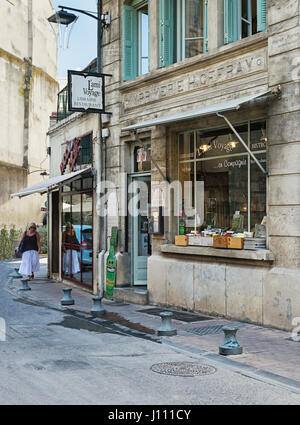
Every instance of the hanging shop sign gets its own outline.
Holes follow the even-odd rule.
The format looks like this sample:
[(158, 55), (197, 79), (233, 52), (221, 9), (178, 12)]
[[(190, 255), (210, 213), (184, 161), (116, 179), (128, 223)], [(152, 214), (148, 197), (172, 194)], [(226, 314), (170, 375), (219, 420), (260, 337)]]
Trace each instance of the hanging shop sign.
[(89, 72), (74, 71), (68, 70), (68, 107), (69, 111), (96, 113), (107, 113), (105, 110), (105, 76), (110, 76), (112, 75)]

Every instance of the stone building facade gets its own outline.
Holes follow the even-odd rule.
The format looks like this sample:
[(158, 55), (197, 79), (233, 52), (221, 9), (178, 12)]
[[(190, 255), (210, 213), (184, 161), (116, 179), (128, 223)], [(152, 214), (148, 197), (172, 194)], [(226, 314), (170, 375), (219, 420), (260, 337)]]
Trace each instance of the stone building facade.
[(47, 153), (48, 139), (46, 133), (49, 123), (49, 114), (56, 109), (57, 79), (57, 54), (55, 38), (46, 18), (53, 12), (51, 1), (23, 0), (1, 2), (0, 7), (1, 38), (0, 45), (0, 94), (1, 98), (0, 115), (1, 124), (0, 133), (0, 169), (1, 183), (0, 206), (0, 225), (23, 227), (29, 222), (34, 221), (41, 224), (43, 216), (40, 208), (45, 206), (46, 197), (35, 195), (31, 198), (20, 200), (16, 198), (9, 198), (11, 194), (29, 185), (33, 184), (41, 179), (40, 172), (49, 170), (49, 166)]
[[(300, 316), (300, 297), (299, 250), (300, 242), (299, 155), (298, 127), (300, 106), (298, 98), (300, 84), (298, 56), (300, 52), (299, 20), (300, 0), (254, 0), (246, 2), (235, 0), (182, 1), (172, 0), (103, 1), (103, 10), (111, 14), (111, 25), (103, 31), (103, 72), (112, 75), (106, 81), (106, 110), (113, 115), (103, 117), (103, 128), (101, 133), (97, 116), (83, 113), (74, 114), (55, 124), (50, 130), (53, 174), (58, 174), (65, 143), (90, 133), (94, 156), (90, 164), (98, 171), (101, 157), (103, 176), (115, 185), (117, 216), (109, 209), (107, 233), (108, 241), (105, 248), (103, 223), (97, 217), (97, 178), (93, 184), (93, 276), (90, 288), (96, 294), (99, 289), (99, 253), (108, 246), (112, 226), (118, 227), (116, 296), (125, 299), (129, 287), (136, 289), (146, 288), (150, 304), (176, 307), (291, 330), (293, 318)], [(250, 235), (266, 222), (266, 248), (254, 250), (221, 249), (210, 246), (179, 246), (174, 243), (184, 220), (185, 231), (208, 231), (212, 228), (230, 229), (235, 211), (239, 211), (240, 229)], [(171, 195), (170, 212), (160, 220), (160, 215), (166, 207), (164, 187), (175, 182), (192, 181), (191, 207), (200, 199), (200, 215), (190, 220), (181, 196)], [(150, 190), (144, 209), (137, 218), (120, 212), (125, 203), (130, 209), (137, 189), (130, 185), (134, 182), (145, 186)], [(149, 216), (158, 219), (156, 232), (148, 234)], [(60, 218), (63, 204), (62, 197), (57, 211)], [(197, 181), (202, 189), (198, 200)]]

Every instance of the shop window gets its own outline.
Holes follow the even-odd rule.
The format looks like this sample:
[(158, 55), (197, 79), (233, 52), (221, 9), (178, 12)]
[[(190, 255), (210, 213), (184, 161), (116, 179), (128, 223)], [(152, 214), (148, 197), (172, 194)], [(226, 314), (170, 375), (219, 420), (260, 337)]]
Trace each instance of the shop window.
[(241, 39), (266, 30), (266, 0), (224, 0), (224, 44), (228, 44)]
[(143, 0), (133, 0), (130, 5), (124, 5), (123, 9), (123, 79), (126, 81), (149, 72), (149, 25), (148, 2)]
[(82, 180), (81, 178), (72, 182), (72, 191), (77, 192), (75, 191), (80, 191), (81, 189)]
[(184, 59), (198, 55), (208, 50), (208, 0), (160, 0), (159, 7), (160, 20), (159, 23), (159, 66), (163, 67)]
[[(182, 189), (182, 200), (179, 206), (179, 226), (184, 227), (185, 233), (212, 228), (223, 232), (231, 229), (235, 214), (238, 212), (240, 219), (237, 231), (255, 232), (255, 225), (261, 223), (266, 215), (266, 177), (241, 143), (228, 128), (209, 131), (195, 131), (191, 133), (181, 134), (179, 138), (179, 179)], [(236, 127), (238, 132), (254, 153), (264, 168), (266, 168), (266, 127), (265, 122), (249, 123)], [(187, 182), (191, 182), (189, 186), (185, 186)]]

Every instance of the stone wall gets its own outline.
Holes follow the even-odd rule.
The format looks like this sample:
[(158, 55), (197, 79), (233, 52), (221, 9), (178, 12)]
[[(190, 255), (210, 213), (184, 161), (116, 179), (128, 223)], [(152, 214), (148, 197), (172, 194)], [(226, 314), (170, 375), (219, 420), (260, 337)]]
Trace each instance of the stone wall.
[(31, 198), (16, 199), (10, 200), (10, 194), (41, 181), (40, 171), (49, 169), (47, 153), (48, 139), (46, 134), (51, 113), (56, 110), (56, 96), (58, 88), (56, 70), (57, 63), (55, 38), (46, 19), (54, 12), (49, 1), (16, 0), (15, 2), (1, 2), (0, 7), (1, 40), (0, 45), (0, 94), (1, 100), (0, 117), (1, 121), (0, 136), (0, 166), (3, 179), (2, 193), (0, 203), (0, 225), (5, 224), (24, 227), (27, 222), (33, 221), (42, 222), (41, 207), (44, 207), (45, 197), (35, 196)]

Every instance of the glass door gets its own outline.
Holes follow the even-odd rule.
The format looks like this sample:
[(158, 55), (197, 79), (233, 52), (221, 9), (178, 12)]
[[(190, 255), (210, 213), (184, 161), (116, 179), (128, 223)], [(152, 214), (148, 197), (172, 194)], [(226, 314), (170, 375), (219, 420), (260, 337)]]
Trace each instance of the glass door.
[(81, 233), (81, 256), (82, 278), (82, 282), (86, 285), (92, 287), (93, 279), (93, 197), (92, 193), (83, 193), (82, 196), (82, 210)]
[(93, 283), (93, 194), (87, 186), (92, 185), (92, 179), (80, 179), (63, 186), (62, 199), (62, 275), (63, 279), (69, 280), (92, 289)]
[(148, 258), (152, 252), (152, 236), (148, 232), (148, 222), (151, 205), (151, 176), (140, 176), (132, 178), (133, 190), (131, 201), (132, 223), (132, 259), (133, 285), (147, 285), (147, 266)]

